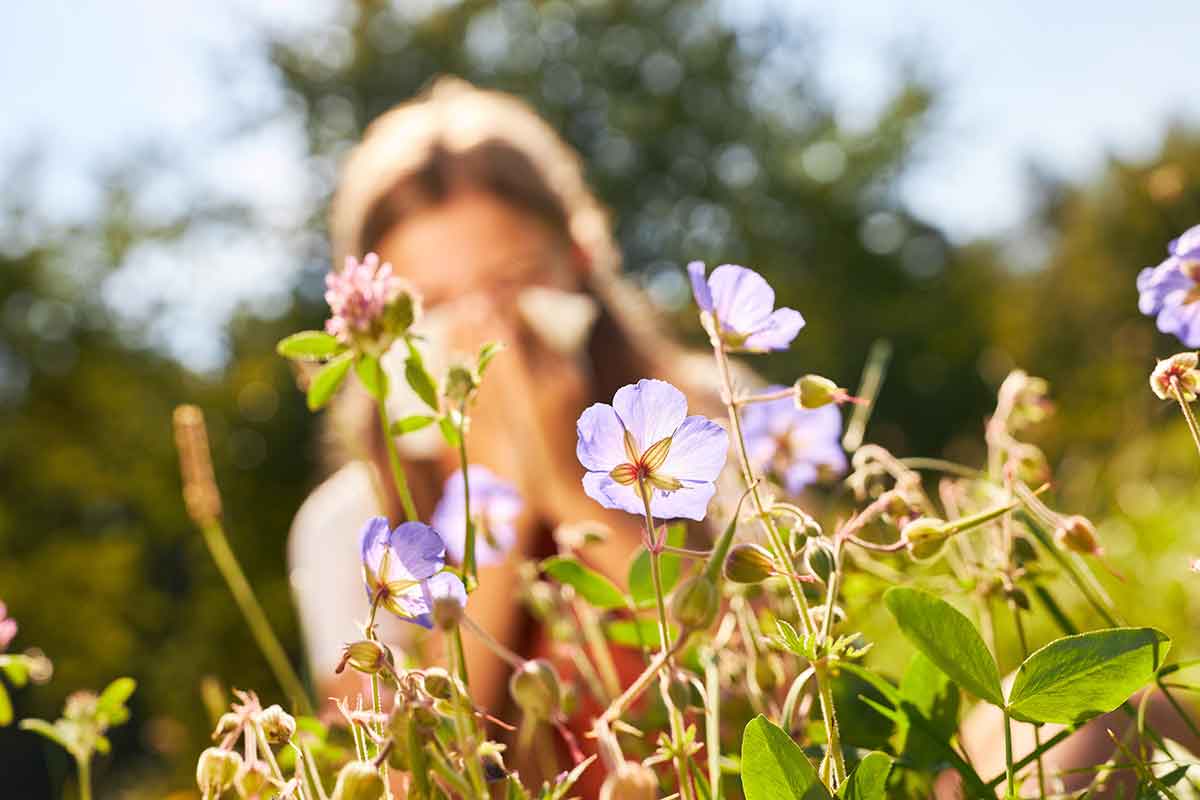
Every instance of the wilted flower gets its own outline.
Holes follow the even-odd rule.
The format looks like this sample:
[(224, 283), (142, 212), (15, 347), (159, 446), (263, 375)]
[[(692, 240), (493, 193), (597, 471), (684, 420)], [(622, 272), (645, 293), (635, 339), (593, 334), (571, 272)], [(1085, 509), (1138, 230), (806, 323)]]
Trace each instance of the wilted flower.
[(414, 294), (408, 290), (406, 282), (394, 273), (392, 264), (380, 261), (378, 254), (368, 253), (361, 262), (351, 256), (347, 256), (344, 269), (327, 274), (325, 298), (331, 309), (331, 316), (325, 324), (326, 331), (348, 345), (359, 343), (374, 343), (379, 352), (385, 351), (395, 336), (402, 334), (413, 323), (416, 311)]
[(1195, 303), (1200, 297), (1200, 225), (1196, 225), (1168, 244), (1168, 257), (1156, 267), (1142, 269), (1137, 278), (1137, 288), (1139, 292), (1139, 310), (1145, 315), (1155, 315), (1159, 331), (1175, 335), (1188, 347), (1200, 347), (1200, 306)]
[(1165, 400), (1174, 399), (1173, 385), (1178, 385), (1184, 400), (1188, 402), (1194, 401), (1200, 391), (1200, 372), (1197, 368), (1200, 358), (1196, 352), (1182, 352), (1165, 359), (1159, 360), (1151, 375), (1150, 386), (1158, 398)]
[(427, 628), (432, 628), (432, 606), (438, 598), (453, 598), (465, 606), (466, 591), (457, 575), (442, 571), (445, 563), (445, 544), (434, 528), (419, 522), (406, 522), (389, 531), (387, 518), (374, 517), (363, 528), (361, 553), (364, 581), (368, 599), (404, 619)]
[(645, 379), (617, 390), (612, 405), (597, 403), (585, 410), (577, 422), (577, 457), (588, 471), (582, 480), (586, 493), (603, 506), (638, 514), (644, 513), (643, 491), (647, 497), (652, 515), (662, 519), (677, 518), (703, 519), (715, 490), (714, 482), (724, 465), (728, 449), (728, 435), (722, 427), (701, 416), (686, 416), (686, 398), (677, 388), (663, 381)]
[[(776, 400), (748, 405), (742, 413), (744, 435), (750, 460), (757, 470), (774, 470), (790, 493), (796, 493), (819, 478), (822, 470), (836, 474), (846, 471), (847, 460), (840, 444), (842, 421), (837, 406), (829, 405), (814, 409), (798, 408), (789, 397)], [(778, 391), (784, 387), (772, 386), (767, 391)]]
[(722, 341), (730, 348), (754, 352), (762, 352), (786, 349), (805, 323), (800, 313), (790, 308), (774, 309), (775, 292), (758, 273), (741, 266), (727, 264), (718, 266), (706, 279), (704, 263), (690, 262), (687, 267), (695, 299), (701, 310), (710, 314)]
[[(486, 467), (479, 465), (470, 465), (467, 472), (470, 495), (470, 513), (476, 529), (475, 552), (477, 566), (499, 563), (516, 542), (515, 521), (522, 509), (522, 499), (513, 485), (499, 477)], [(431, 519), (433, 526), (443, 535), (447, 550), (454, 561), (461, 563), (465, 555), (466, 512), (462, 470), (457, 470), (446, 480), (441, 499)]]
[(7, 615), (7, 610), (4, 603), (0, 600), (0, 652), (4, 651), (16, 635), (18, 628), (16, 621)]

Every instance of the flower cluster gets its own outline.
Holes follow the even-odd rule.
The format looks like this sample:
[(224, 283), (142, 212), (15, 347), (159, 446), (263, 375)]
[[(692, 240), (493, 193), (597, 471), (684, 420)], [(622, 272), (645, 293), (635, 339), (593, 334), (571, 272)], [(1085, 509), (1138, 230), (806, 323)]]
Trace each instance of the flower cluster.
[(1139, 309), (1143, 314), (1155, 316), (1158, 330), (1177, 336), (1187, 347), (1200, 347), (1200, 305), (1195, 301), (1200, 300), (1200, 224), (1191, 228), (1168, 245), (1168, 257), (1157, 266), (1143, 269), (1138, 275)]
[(387, 518), (375, 517), (368, 521), (362, 532), (361, 557), (365, 587), (369, 601), (405, 620), (427, 628), (433, 626), (435, 606), (444, 600), (461, 608), (466, 605), (466, 591), (461, 579), (453, 573), (445, 571), (445, 542), (435, 529), (421, 522), (405, 522), (390, 531)]
[[(756, 470), (773, 472), (781, 480), (789, 493), (795, 494), (824, 475), (841, 474), (847, 469), (847, 460), (840, 444), (842, 425), (841, 414), (836, 405), (828, 404), (815, 409), (799, 408), (791, 398), (783, 397), (776, 400), (748, 405), (742, 414), (744, 434), (749, 457)], [(767, 392), (785, 390), (780, 386), (772, 386)]]
[(343, 270), (330, 272), (327, 276), (325, 298), (331, 310), (331, 316), (326, 322), (325, 331), (346, 345), (375, 343), (380, 351), (385, 350), (393, 337), (411, 325), (415, 313), (413, 297), (404, 280), (395, 274), (390, 262), (382, 262), (377, 254), (369, 253), (360, 261), (348, 255)]

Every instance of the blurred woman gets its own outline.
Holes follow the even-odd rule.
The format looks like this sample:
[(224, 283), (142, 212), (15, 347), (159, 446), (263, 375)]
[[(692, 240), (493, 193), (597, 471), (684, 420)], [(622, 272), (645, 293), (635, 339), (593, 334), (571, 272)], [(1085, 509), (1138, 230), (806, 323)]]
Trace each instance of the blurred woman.
[[(640, 539), (640, 522), (629, 515), (605, 511), (582, 492), (574, 422), (591, 402), (610, 402), (616, 389), (646, 376), (666, 379), (688, 394), (690, 407), (720, 415), (706, 357), (697, 362), (656, 329), (646, 300), (619, 278), (620, 258), (606, 213), (586, 185), (580, 159), (528, 106), (512, 97), (444, 77), (424, 94), (376, 119), (345, 164), (332, 209), (334, 263), (374, 250), (424, 297), (425, 315), (419, 327), (430, 372), (436, 375), (453, 353), (472, 354), (486, 341), (499, 340), (508, 345), (486, 374), (467, 441), (471, 461), (514, 485), (524, 501), (509, 558), (481, 569), (480, 584), (468, 603), (468, 615), (507, 647), (527, 657), (542, 652), (546, 642), (518, 604), (517, 563), (555, 553), (552, 532), (562, 524), (601, 519), (612, 529), (608, 539), (587, 549), (595, 567), (621, 581)], [(336, 693), (334, 670), (342, 644), (357, 638), (368, 611), (359, 573), (358, 538), (362, 523), (374, 513), (402, 519), (373, 402), (361, 390), (349, 389), (329, 414), (328, 436), (336, 472), (314, 492), (296, 517), (290, 547), (292, 573), (319, 697)], [(459, 466), (434, 427), (397, 439), (421, 520), (430, 521), (445, 481)], [(465, 637), (472, 693), (479, 705), (503, 714), (508, 667), (470, 635)], [(394, 376), (390, 418), (421, 412), (420, 401), (408, 390), (396, 351), (383, 361)], [(400, 646), (414, 628), (392, 621), (381, 636)]]

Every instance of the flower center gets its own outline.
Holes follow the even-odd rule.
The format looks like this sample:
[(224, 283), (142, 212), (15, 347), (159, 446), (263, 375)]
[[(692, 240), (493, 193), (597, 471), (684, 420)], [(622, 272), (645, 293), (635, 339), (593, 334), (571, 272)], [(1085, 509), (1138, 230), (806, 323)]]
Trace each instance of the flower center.
[(627, 429), (623, 438), (628, 461), (617, 466), (610, 473), (610, 477), (622, 485), (637, 485), (640, 492), (647, 493), (653, 487), (667, 492), (677, 490), (682, 487), (681, 481), (660, 471), (669, 453), (672, 439), (669, 435), (649, 446), (644, 452), (640, 452), (635, 438)]

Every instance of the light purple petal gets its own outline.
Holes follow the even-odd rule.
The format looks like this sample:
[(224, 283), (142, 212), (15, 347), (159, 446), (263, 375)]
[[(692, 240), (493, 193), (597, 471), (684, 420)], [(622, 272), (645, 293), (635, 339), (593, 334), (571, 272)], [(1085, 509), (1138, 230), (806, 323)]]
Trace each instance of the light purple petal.
[(780, 308), (771, 313), (764, 325), (749, 335), (744, 342), (744, 349), (754, 352), (761, 352), (786, 349), (804, 326), (805, 321), (800, 313), (790, 308)]
[[(634, 435), (641, 452), (658, 441), (673, 434), (684, 420), (686, 413), (686, 399), (680, 391), (663, 380), (641, 379), (636, 384), (625, 386), (618, 390), (613, 399), (613, 407), (623, 426)], [(608, 466), (600, 466), (595, 469), (608, 469), (625, 461), (622, 448), (622, 460)], [(623, 448), (623, 440), (618, 438), (614, 445)]]
[[(501, 562), (516, 541), (516, 532), (514, 522), (524, 506), (522, 500), (515, 488), (483, 465), (471, 465), (468, 470), (473, 518), (483, 522), (487, 529), (488, 535), (481, 529), (476, 532), (476, 562), (479, 567)], [(462, 471), (457, 469), (445, 482), (441, 499), (431, 519), (434, 528), (444, 539), (447, 552), (455, 562), (461, 563), (465, 555), (466, 522)]]
[(1169, 243), (1168, 250), (1171, 255), (1180, 256), (1187, 254), (1200, 249), (1200, 225), (1195, 225), (1179, 237)]
[(764, 325), (774, 306), (775, 296), (774, 290), (758, 273), (741, 266), (725, 264), (717, 267), (710, 276), (708, 284), (715, 307), (715, 313), (722, 328), (743, 335), (749, 335)]
[(391, 534), (390, 543), (393, 553), (389, 561), (388, 580), (425, 580), (444, 568), (445, 556), (445, 547), (443, 539), (432, 527), (420, 522), (407, 522), (398, 526)]
[(1200, 303), (1194, 303), (1186, 305), (1175, 305), (1166, 303), (1157, 318), (1157, 324), (1160, 331), (1174, 335), (1188, 347), (1200, 348)]
[(686, 418), (675, 432), (667, 457), (659, 471), (665, 475), (684, 481), (715, 481), (725, 463), (729, 447), (729, 435), (723, 427), (702, 416), (691, 416)]
[(792, 495), (798, 494), (807, 486), (816, 482), (818, 477), (817, 465), (804, 461), (796, 461), (790, 465), (783, 476), (785, 488)]
[(713, 298), (705, 274), (705, 266), (703, 262), (694, 261), (687, 264), (687, 270), (690, 280), (694, 297), (698, 306), (702, 310), (712, 312), (714, 307)]
[(364, 565), (374, 572), (378, 572), (383, 555), (387, 548), (390, 530), (388, 520), (384, 517), (379, 516), (369, 519), (364, 525), (361, 535), (361, 558)]
[(672, 492), (654, 491), (651, 502), (652, 513), (655, 518), (664, 520), (669, 519), (684, 518), (700, 521), (705, 518), (709, 503), (715, 492), (715, 485), (710, 482), (685, 482), (683, 488)]
[(607, 472), (616, 466), (627, 461), (623, 440), (624, 428), (613, 407), (607, 404), (597, 403), (584, 410), (577, 423), (577, 458), (586, 469)]
[(454, 600), (461, 607), (465, 608), (467, 601), (467, 594), (462, 580), (454, 573), (443, 571), (423, 582), (421, 586), (424, 601), (430, 611), (432, 610), (434, 603), (441, 598), (448, 598)]
[(1137, 288), (1139, 292), (1139, 310), (1144, 314), (1151, 315), (1160, 312), (1169, 294), (1180, 292), (1185, 293), (1193, 284), (1179, 268), (1179, 261), (1173, 257), (1166, 260), (1156, 267), (1143, 269), (1139, 274), (1137, 280)]
[(589, 472), (583, 476), (583, 486), (586, 494), (605, 508), (620, 510), (637, 515), (645, 514), (642, 501), (635, 491), (632, 485), (620, 485), (605, 472)]

